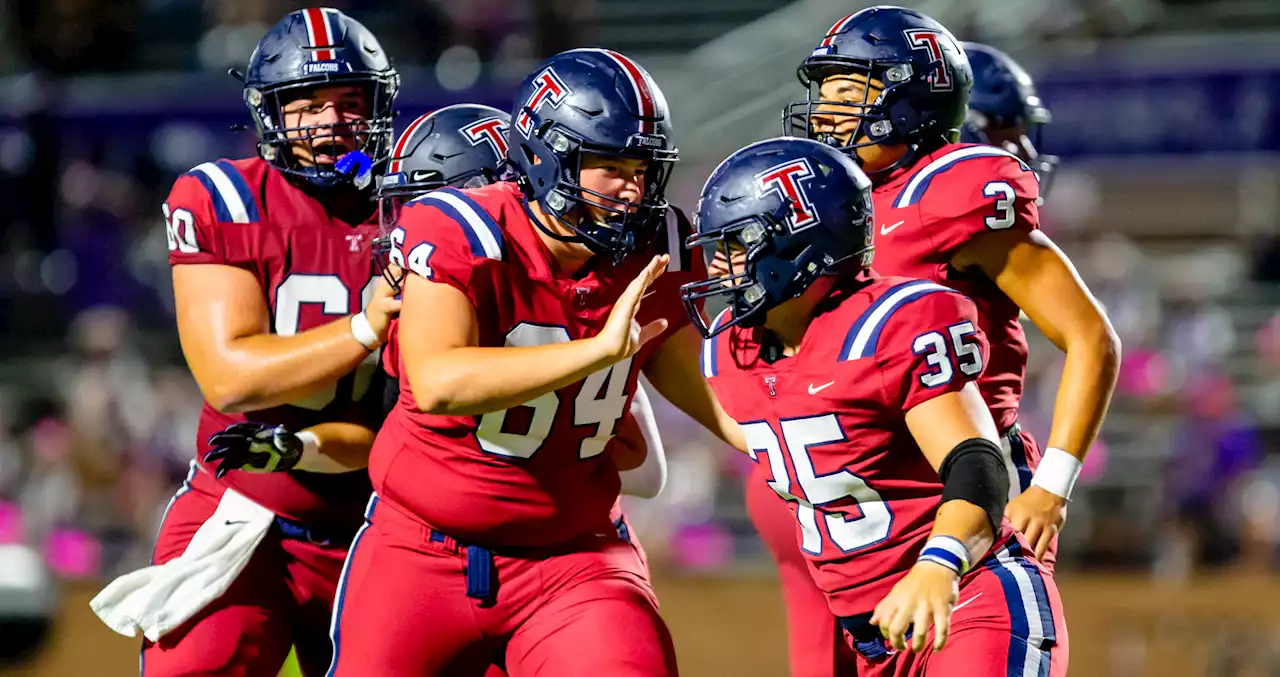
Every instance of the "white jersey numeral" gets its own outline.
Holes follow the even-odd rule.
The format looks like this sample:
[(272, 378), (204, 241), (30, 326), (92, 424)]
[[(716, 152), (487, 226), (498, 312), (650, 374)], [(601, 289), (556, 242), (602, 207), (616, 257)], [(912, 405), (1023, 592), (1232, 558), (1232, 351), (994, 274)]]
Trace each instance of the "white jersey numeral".
[(165, 221), (166, 238), (169, 251), (177, 251), (188, 254), (194, 254), (200, 251), (197, 242), (194, 216), (187, 209), (181, 208), (171, 209), (168, 203), (163, 203), (162, 210)]
[[(917, 336), (913, 343), (913, 352), (918, 355), (927, 353), (926, 362), (934, 368), (920, 376), (920, 382), (925, 387), (932, 388), (950, 383), (954, 375), (951, 359), (948, 355), (948, 341), (940, 332), (935, 331)], [(952, 350), (960, 371), (967, 376), (973, 377), (981, 373), (984, 367), (978, 343), (965, 340), (977, 332), (973, 323), (967, 321), (948, 326)]]
[(775, 431), (768, 422), (749, 423), (742, 427), (752, 459), (759, 461), (758, 452), (765, 451), (773, 479), (768, 481), (769, 486), (785, 500), (797, 503), (796, 515), (801, 529), (803, 550), (815, 556), (822, 554), (823, 540), (818, 521), (818, 507), (851, 498), (863, 514), (857, 519), (847, 519), (843, 514), (823, 512), (824, 523), (831, 542), (846, 554), (883, 541), (889, 536), (893, 518), (892, 512), (879, 494), (860, 477), (847, 470), (821, 475), (816, 474), (810, 452), (812, 447), (847, 441), (844, 433), (834, 413), (817, 416), (781, 420), (781, 430), (787, 456), (791, 459), (799, 492), (793, 492), (784, 457), (784, 447)]
[(1010, 184), (1004, 181), (991, 181), (984, 186), (983, 191), (984, 197), (995, 198), (995, 215), (985, 217), (986, 226), (994, 230), (1001, 230), (1009, 228), (1015, 224), (1016, 218), (1014, 207), (1016, 192)]
[[(586, 376), (573, 403), (573, 425), (596, 425), (595, 434), (583, 440), (579, 448), (579, 458), (591, 458), (600, 454), (613, 434), (616, 423), (625, 413), (627, 398), (625, 390), (633, 360), (629, 358)], [(549, 392), (518, 406), (532, 408), (530, 421), (525, 432), (503, 432), (509, 410), (494, 411), (483, 415), (477, 430), (477, 440), (484, 451), (501, 456), (527, 459), (536, 454), (552, 431), (560, 405), (558, 392)], [(571, 338), (564, 327), (520, 323), (507, 334), (506, 346), (532, 346), (568, 342)]]
[[(350, 314), (350, 291), (340, 277), (330, 274), (292, 273), (281, 283), (276, 292), (274, 327), (276, 335), (291, 336), (299, 332), (300, 315), (304, 305), (318, 305), (325, 316), (342, 317)], [(352, 381), (352, 401), (359, 401), (366, 393), (379, 364), (381, 351), (372, 351), (356, 368), (349, 377)], [(321, 410), (334, 401), (339, 385), (335, 383), (322, 388), (291, 404), (298, 407), (313, 410)], [(361, 308), (367, 306), (375, 291), (378, 278), (371, 278), (361, 292)]]

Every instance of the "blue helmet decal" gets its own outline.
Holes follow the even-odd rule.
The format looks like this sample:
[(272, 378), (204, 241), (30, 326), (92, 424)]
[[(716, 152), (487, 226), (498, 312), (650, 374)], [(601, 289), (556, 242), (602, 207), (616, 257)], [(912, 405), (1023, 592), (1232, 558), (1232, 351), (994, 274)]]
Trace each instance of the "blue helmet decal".
[[(399, 87), (399, 76), (377, 40), (361, 23), (333, 8), (310, 8), (289, 13), (267, 32), (255, 48), (242, 79), (244, 87), (243, 98), (254, 121), (259, 138), (259, 154), (282, 171), (318, 186), (336, 186), (350, 181), (347, 175), (336, 170), (333, 163), (317, 163), (318, 150), (329, 144), (346, 146), (344, 139), (353, 138), (352, 148), (340, 147), (338, 152), (359, 151), (366, 154), (380, 170), (391, 150), (393, 106)], [(360, 86), (371, 107), (368, 119), (304, 126), (286, 122), (285, 106), (291, 101), (326, 86)]]
[[(805, 292), (821, 274), (853, 274), (870, 265), (873, 253), (871, 181), (844, 152), (813, 140), (780, 138), (754, 143), (732, 154), (715, 169), (703, 187), (695, 216), (697, 232), (688, 240), (687, 247), (702, 248), (711, 259), (712, 278), (683, 285), (680, 295), (693, 322), (707, 339), (732, 326), (755, 326), (762, 323), (768, 310)], [(733, 320), (709, 326), (698, 307), (709, 299), (722, 299), (733, 309)]]
[[(865, 9), (837, 20), (798, 70), (799, 80), (810, 90), (807, 100), (790, 102), (783, 112), (784, 133), (823, 141), (851, 153), (858, 147), (882, 144), (905, 145), (914, 148), (896, 166), (909, 163), (915, 157), (956, 139), (963, 122), (973, 76), (966, 56), (951, 33), (937, 21), (914, 10), (884, 6)], [(849, 87), (850, 97), (825, 99), (820, 88), (830, 78), (846, 78), (857, 86)]]
[(1042, 197), (1048, 193), (1058, 161), (1056, 156), (1041, 153), (1043, 130), (1051, 122), (1052, 116), (1036, 92), (1034, 80), (1016, 61), (1002, 51), (980, 43), (967, 42), (962, 44), (973, 69), (974, 82), (966, 119), (961, 135), (961, 141), (997, 146), (1017, 155), (1035, 171), (1040, 181), (1040, 192)]
[[(517, 92), (511, 116), (513, 121), (508, 135), (509, 157), (527, 199), (537, 202), (543, 212), (560, 222), (572, 235), (556, 233), (539, 223), (544, 232), (555, 238), (585, 244), (595, 253), (611, 255), (617, 260), (648, 245), (663, 222), (666, 208), (665, 187), (678, 153), (673, 144), (669, 109), (660, 89), (645, 70), (629, 57), (606, 49), (574, 49), (555, 55), (526, 78)], [(641, 200), (633, 203), (583, 188), (580, 177), (584, 153), (631, 158), (647, 163)]]
[(398, 289), (404, 273), (395, 273), (388, 264), (396, 263), (393, 236), (403, 204), (438, 188), (477, 188), (503, 179), (507, 171), (506, 161), (509, 115), (495, 108), (477, 104), (456, 104), (420, 116), (409, 123), (393, 147), (386, 173), (381, 180), (375, 196), (378, 201), (381, 234), (373, 243), (375, 262), (390, 283)]

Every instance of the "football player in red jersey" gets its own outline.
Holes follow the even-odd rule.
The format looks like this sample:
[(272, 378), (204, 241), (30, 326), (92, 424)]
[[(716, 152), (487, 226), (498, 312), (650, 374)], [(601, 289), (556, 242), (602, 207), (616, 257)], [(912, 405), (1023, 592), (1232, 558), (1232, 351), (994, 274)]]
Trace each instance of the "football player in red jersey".
[[(395, 227), (403, 204), (441, 187), (478, 188), (494, 183), (506, 173), (505, 162), (509, 114), (490, 107), (476, 104), (456, 104), (411, 120), (393, 147), (388, 167), (377, 192), (382, 233), (374, 243), (375, 261), (390, 285), (398, 291), (404, 275), (399, 247), (405, 232)], [(374, 430), (351, 423), (324, 423), (292, 435), (284, 426), (247, 422), (234, 424), (211, 438), (206, 462), (216, 462), (218, 474), (233, 470), (268, 471), (309, 463), (337, 439), (367, 439), (366, 454), (374, 439)], [(638, 386), (628, 415), (622, 419), (605, 449), (622, 471), (622, 492), (645, 497), (657, 495), (665, 479), (663, 452), (646, 394)], [(388, 378), (384, 398), (384, 412), (389, 412), (399, 398), (399, 359), (396, 347), (398, 321), (393, 321), (382, 355), (383, 369)], [(632, 542), (643, 561), (643, 551), (617, 504), (612, 517), (620, 537)], [(496, 664), (486, 673), (490, 677), (501, 677), (504, 673)]]
[[(989, 355), (974, 303), (953, 289), (926, 280), (880, 276), (871, 270), (873, 217), (870, 180), (841, 151), (813, 140), (782, 138), (755, 143), (726, 158), (704, 185), (692, 245), (715, 250), (711, 278), (685, 286), (682, 293), (706, 339), (701, 366), (725, 410), (741, 424), (748, 450), (767, 472), (761, 479), (791, 508), (793, 545), (804, 554), (814, 579), (858, 654), (857, 674), (863, 677), (1066, 675), (1068, 654), (1065, 625), (1056, 586), (1003, 515), (1009, 492), (995, 422), (976, 385)], [(728, 307), (708, 326), (693, 306), (713, 296), (727, 299)]]
[[(787, 118), (805, 132), (846, 150), (873, 179), (878, 227), (877, 271), (934, 280), (969, 294), (978, 305), (981, 327), (991, 341), (991, 361), (978, 383), (1000, 429), (1005, 462), (1012, 478), (1009, 516), (1034, 545), (1035, 553), (1052, 568), (1058, 532), (1065, 518), (1065, 508), (1084, 457), (1098, 433), (1115, 384), (1120, 357), (1120, 343), (1107, 318), (1066, 257), (1039, 229), (1040, 184), (1029, 160), (994, 146), (953, 143), (964, 121), (973, 78), (968, 58), (943, 25), (913, 10), (876, 6), (837, 20), (799, 69), (800, 80), (810, 88), (809, 100), (791, 104)], [(1022, 311), (1067, 355), (1047, 447), (1042, 455), (1035, 441), (1018, 425), (1017, 409), (1023, 386), (1027, 346), (1019, 315)]]
[[(249, 419), (299, 429), (325, 422), (375, 422), (381, 390), (373, 385), (379, 347), (400, 304), (372, 266), (369, 245), (379, 232), (369, 183), (385, 166), (392, 143), (392, 109), (399, 78), (376, 39), (359, 23), (335, 9), (317, 8), (288, 13), (259, 43), (243, 76), (244, 98), (257, 127), (260, 157), (204, 163), (178, 178), (163, 208), (173, 271), (178, 328), (185, 357), (206, 399), (199, 428), (201, 442), (231, 424)], [(203, 460), (193, 463), (191, 474), (166, 510), (154, 552), (156, 566), (120, 579), (95, 600), (95, 610), (121, 631), (146, 635), (140, 667), (144, 677), (182, 674), (275, 675), (293, 645), (305, 675), (321, 675), (332, 657), (328, 629), (341, 566), (371, 489), (359, 449), (338, 436), (321, 455), (308, 456), (285, 473), (230, 472), (219, 477)]]
[(631, 59), (609, 50), (581, 49), (558, 54), (532, 73), (517, 92), (507, 145), (518, 180), (467, 190), (440, 189), (403, 206), (392, 239), (406, 270), (398, 335), (402, 395), (378, 435), (368, 463), (375, 493), (347, 562), (335, 607), (333, 675), (472, 675), (502, 656), (512, 675), (676, 675), (674, 650), (635, 550), (618, 538), (609, 517), (619, 491), (618, 467), (605, 449), (632, 398), (641, 369), (667, 399), (740, 447), (737, 425), (721, 411), (697, 368), (698, 337), (680, 306), (678, 284), (701, 277), (674, 221), (665, 221), (664, 187), (676, 155), (665, 100), (650, 76)]

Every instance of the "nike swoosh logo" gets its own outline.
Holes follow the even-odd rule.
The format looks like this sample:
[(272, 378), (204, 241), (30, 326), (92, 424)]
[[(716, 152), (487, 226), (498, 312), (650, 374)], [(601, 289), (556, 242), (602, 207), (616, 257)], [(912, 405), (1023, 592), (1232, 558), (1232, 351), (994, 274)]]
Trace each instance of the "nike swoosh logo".
[(956, 611), (969, 604), (975, 600), (983, 594), (981, 591), (969, 599), (956, 605), (952, 611), (954, 615), (955, 610)]
[(880, 235), (886, 235), (905, 223), (905, 220), (901, 220), (889, 226), (881, 225), (880, 230)]
[(226, 520), (225, 525), (247, 524), (249, 520)]
[(808, 385), (808, 395), (815, 395), (820, 392), (826, 389), (835, 384), (834, 380), (827, 383), (818, 386), (814, 386), (812, 383)]

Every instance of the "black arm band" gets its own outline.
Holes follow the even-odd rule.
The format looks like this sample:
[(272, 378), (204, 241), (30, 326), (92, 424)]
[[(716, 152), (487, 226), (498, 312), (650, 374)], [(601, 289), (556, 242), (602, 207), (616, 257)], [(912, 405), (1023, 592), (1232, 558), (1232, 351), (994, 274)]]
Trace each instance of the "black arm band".
[(987, 439), (971, 438), (957, 444), (944, 460), (938, 472), (944, 485), (942, 502), (958, 499), (977, 505), (986, 511), (994, 535), (998, 532), (1009, 496), (1009, 475), (1006, 469), (998, 446)]

